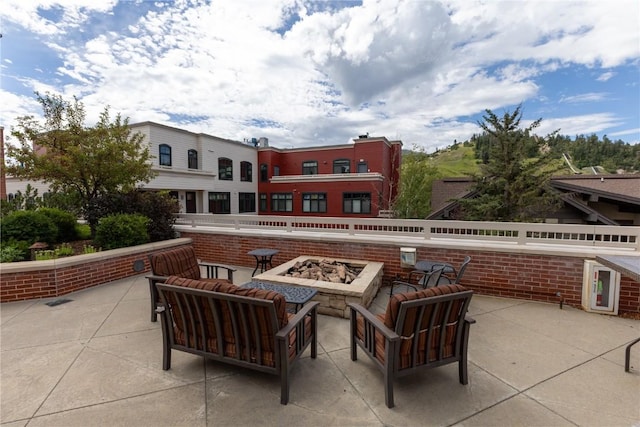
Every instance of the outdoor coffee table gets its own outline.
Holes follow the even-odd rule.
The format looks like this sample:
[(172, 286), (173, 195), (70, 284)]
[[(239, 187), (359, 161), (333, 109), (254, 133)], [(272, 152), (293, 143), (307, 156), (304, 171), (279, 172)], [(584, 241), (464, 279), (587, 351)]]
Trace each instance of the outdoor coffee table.
[(258, 282), (249, 282), (241, 285), (244, 288), (253, 288), (269, 290), (277, 292), (283, 295), (287, 303), (295, 306), (295, 312), (317, 294), (317, 289), (299, 286), (289, 286), (270, 283)]
[(259, 267), (262, 274), (267, 268), (267, 264), (272, 268), (272, 257), (280, 251), (276, 249), (263, 248), (259, 248), (248, 252), (248, 254), (253, 256), (256, 260), (256, 266), (252, 274), (252, 278), (258, 269)]

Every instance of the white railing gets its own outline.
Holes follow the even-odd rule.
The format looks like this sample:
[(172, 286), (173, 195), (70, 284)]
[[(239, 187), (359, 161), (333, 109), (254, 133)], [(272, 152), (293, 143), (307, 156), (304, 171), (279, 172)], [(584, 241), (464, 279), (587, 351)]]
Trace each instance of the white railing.
[(430, 239), (452, 239), (520, 245), (566, 245), (610, 247), (640, 252), (640, 227), (528, 223), (456, 221), (370, 218), (313, 217), (249, 215), (178, 214), (176, 225), (196, 227), (221, 227), (242, 230), (254, 230), (259, 229), (286, 232), (302, 231), (307, 232), (338, 233), (350, 235), (376, 235)]

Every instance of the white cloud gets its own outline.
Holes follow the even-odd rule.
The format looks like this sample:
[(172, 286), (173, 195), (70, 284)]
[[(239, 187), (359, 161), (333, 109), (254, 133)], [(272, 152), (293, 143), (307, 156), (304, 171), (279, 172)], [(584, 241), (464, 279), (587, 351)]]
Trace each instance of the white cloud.
[[(391, 137), (399, 134), (407, 146), (418, 144), (430, 149), (466, 139), (480, 130), (472, 117), (488, 109), (497, 110), (544, 98), (546, 105), (568, 106), (605, 100), (610, 96), (606, 89), (550, 99), (551, 93), (542, 94), (541, 77), (569, 70), (575, 63), (594, 69), (594, 81), (607, 82), (616, 74), (616, 66), (638, 60), (640, 2), (632, 1), (491, 1), (471, 0), (430, 1), (364, 0), (362, 4), (340, 2), (341, 9), (331, 9), (329, 3), (298, 0), (188, 2), (184, 1), (157, 3), (158, 7), (142, 7), (150, 4), (107, 0), (32, 1), (8, 0), (3, 6), (3, 19), (40, 36), (60, 59), (55, 79), (46, 79), (52, 70), (38, 64), (46, 72), (15, 79), (30, 90), (58, 92), (67, 97), (78, 95), (86, 105), (89, 118), (94, 120), (105, 105), (135, 121), (152, 120), (232, 139), (266, 135), (276, 146), (338, 144), (363, 132)], [(544, 118), (543, 123), (563, 124), (563, 133), (601, 131), (622, 121), (610, 112), (581, 114), (557, 119)], [(140, 15), (121, 24), (113, 16), (123, 11)], [(10, 122), (14, 110), (0, 109), (0, 121)], [(44, 19), (37, 10), (55, 11), (56, 19)], [(4, 58), (2, 68), (16, 66), (16, 58)], [(15, 109), (22, 101), (31, 108), (34, 104), (14, 95)], [(84, 23), (100, 22), (95, 28)], [(150, 9), (144, 16), (138, 11)]]

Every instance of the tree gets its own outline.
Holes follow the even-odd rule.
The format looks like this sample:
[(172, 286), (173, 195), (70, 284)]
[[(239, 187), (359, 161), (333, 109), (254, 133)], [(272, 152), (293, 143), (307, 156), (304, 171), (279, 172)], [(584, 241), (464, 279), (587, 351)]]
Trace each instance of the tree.
[(49, 184), (53, 191), (63, 191), (79, 197), (82, 212), (86, 211), (92, 200), (102, 195), (122, 191), (130, 191), (140, 184), (149, 182), (155, 175), (151, 168), (149, 147), (143, 142), (144, 137), (141, 133), (131, 134), (128, 124), (128, 119), (122, 119), (119, 113), (111, 122), (108, 106), (100, 115), (99, 120), (95, 126), (85, 126), (86, 115), (83, 104), (74, 97), (73, 102), (65, 101), (61, 96), (48, 94), (44, 96), (36, 93), (38, 101), (42, 106), (44, 114), (44, 124), (39, 123), (33, 116), (25, 116), (17, 118), (18, 124), (11, 130), (11, 135), (19, 141), (19, 147), (7, 143), (7, 157), (15, 161), (6, 168), (7, 173), (22, 179), (42, 181)]
[(439, 178), (439, 174), (436, 168), (429, 164), (430, 157), (422, 151), (413, 151), (403, 156), (402, 163), (400, 185), (399, 193), (394, 205), (394, 211), (396, 216), (400, 218), (416, 218), (423, 219), (429, 214), (430, 210), (431, 189), (433, 181)]
[(501, 119), (491, 111), (487, 109), (482, 121), (477, 123), (489, 138), (489, 146), (484, 148), (488, 154), (486, 163), (482, 164), (480, 175), (476, 176), (473, 188), (478, 197), (459, 200), (462, 210), (462, 216), (467, 220), (502, 221), (533, 221), (538, 220), (559, 207), (559, 195), (549, 187), (550, 177), (557, 168), (554, 164), (545, 145), (545, 140), (531, 134), (532, 130), (539, 126), (541, 119), (535, 121), (524, 129), (520, 129), (522, 114), (520, 104), (513, 113), (506, 112)]

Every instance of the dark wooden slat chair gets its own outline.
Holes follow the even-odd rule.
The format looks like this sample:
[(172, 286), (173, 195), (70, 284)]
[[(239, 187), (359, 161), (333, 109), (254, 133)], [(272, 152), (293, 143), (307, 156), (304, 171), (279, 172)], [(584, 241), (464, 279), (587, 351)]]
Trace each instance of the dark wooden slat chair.
[(350, 303), (350, 315), (351, 360), (357, 361), (357, 348), (360, 347), (384, 374), (385, 402), (390, 409), (394, 406), (393, 383), (395, 378), (414, 374), (419, 369), (436, 367), (451, 363), (458, 362), (459, 380), (461, 384), (468, 384), (467, 363), (467, 351), (470, 325), (476, 321), (466, 315), (473, 292), (457, 284), (446, 284), (414, 292), (392, 295), (385, 313), (377, 316), (358, 304)]
[(171, 368), (171, 350), (178, 350), (200, 355), (209, 359), (279, 376), (281, 385), (281, 404), (288, 404), (291, 368), (309, 346), (311, 350), (311, 358), (316, 359), (317, 352), (317, 302), (308, 303), (295, 314), (287, 313), (285, 308), (286, 302), (283, 296), (277, 292), (252, 288), (243, 288), (221, 282), (215, 283), (179, 278), (171, 275), (165, 283), (158, 283), (157, 288), (162, 302), (156, 310), (160, 313), (163, 336), (163, 370)]
[[(233, 274), (236, 269), (226, 265), (199, 261), (196, 256), (195, 249), (191, 246), (182, 246), (177, 248), (148, 255), (152, 274), (148, 276), (151, 301), (151, 321), (155, 322), (157, 318), (156, 308), (159, 301), (159, 297), (155, 285), (164, 281), (170, 276), (177, 276), (190, 279), (215, 281), (222, 280), (233, 283)], [(201, 271), (201, 267), (205, 269), (206, 277), (202, 277)], [(224, 274), (227, 277), (220, 277)]]

